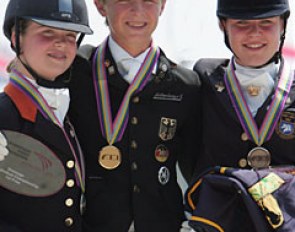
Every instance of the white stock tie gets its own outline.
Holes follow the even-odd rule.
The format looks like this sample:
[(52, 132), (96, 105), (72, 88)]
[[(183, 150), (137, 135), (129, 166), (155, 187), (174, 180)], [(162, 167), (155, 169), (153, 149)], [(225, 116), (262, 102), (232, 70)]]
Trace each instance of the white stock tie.
[[(266, 72), (256, 76), (251, 76), (240, 73), (237, 70), (237, 76), (239, 80), (242, 91), (249, 108), (253, 116), (255, 116), (258, 110), (263, 104), (271, 92), (274, 86), (274, 81), (270, 74)], [(254, 92), (252, 95), (251, 92), (251, 87)]]
[(123, 59), (120, 63), (124, 70), (124, 73), (122, 73), (124, 79), (130, 84), (131, 84), (133, 80), (141, 65), (141, 61), (140, 63), (137, 59), (131, 58), (129, 59)]

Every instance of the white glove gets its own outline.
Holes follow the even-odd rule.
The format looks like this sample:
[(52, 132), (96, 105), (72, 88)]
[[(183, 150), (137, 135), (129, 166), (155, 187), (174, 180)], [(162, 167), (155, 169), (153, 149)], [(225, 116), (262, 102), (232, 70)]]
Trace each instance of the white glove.
[(182, 229), (181, 227), (180, 232), (194, 232), (195, 230), (188, 225), (188, 221), (184, 221), (182, 224)]
[(7, 148), (7, 141), (3, 134), (0, 131), (0, 161), (2, 161), (6, 158), (4, 157), (7, 156), (9, 152)]

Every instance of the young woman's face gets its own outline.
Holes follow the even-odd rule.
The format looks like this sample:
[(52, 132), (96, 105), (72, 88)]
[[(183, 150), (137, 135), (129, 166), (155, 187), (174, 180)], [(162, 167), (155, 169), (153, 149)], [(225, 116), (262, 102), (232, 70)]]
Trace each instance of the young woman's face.
[(39, 75), (49, 80), (55, 80), (56, 77), (64, 72), (69, 68), (75, 57), (77, 48), (76, 45), (76, 39), (77, 33), (53, 28), (40, 25), (34, 22), (30, 22), (24, 33), (21, 34), (20, 39), (20, 50), (21, 52), (20, 57), (24, 63), (28, 65)]
[(241, 20), (229, 19), (222, 21), (222, 25), (228, 36), (229, 41), (231, 48), (234, 53), (236, 62), (241, 65), (251, 67), (257, 67), (263, 65), (268, 62), (279, 49), (280, 42), (280, 38), (283, 32), (284, 28), (284, 24), (283, 20), (278, 16), (274, 17), (256, 20)]

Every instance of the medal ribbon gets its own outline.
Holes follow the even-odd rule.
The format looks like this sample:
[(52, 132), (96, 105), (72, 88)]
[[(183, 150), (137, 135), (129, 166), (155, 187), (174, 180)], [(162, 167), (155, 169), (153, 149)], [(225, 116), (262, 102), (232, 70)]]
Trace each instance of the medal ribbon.
[(121, 140), (126, 127), (128, 122), (129, 102), (132, 95), (142, 90), (150, 78), (153, 70), (158, 59), (160, 53), (159, 49), (152, 46), (151, 47), (144, 61), (131, 84), (125, 94), (120, 106), (117, 114), (113, 122), (112, 117), (110, 100), (108, 86), (106, 70), (104, 62), (105, 60), (105, 56), (108, 38), (97, 48), (93, 61), (93, 79), (97, 103), (97, 106), (101, 129), (103, 135), (107, 140), (110, 145), (117, 141)]
[(265, 141), (269, 140), (275, 128), (277, 122), (284, 108), (285, 103), (289, 93), (293, 80), (293, 75), (290, 75), (290, 68), (282, 62), (282, 72), (280, 76), (278, 85), (275, 91), (273, 98), (266, 115), (261, 126), (259, 130), (255, 121), (249, 109), (244, 97), (239, 83), (235, 74), (233, 58), (230, 63), (224, 76), (224, 80), (232, 103), (242, 126), (249, 139), (253, 140), (260, 147)]
[(75, 161), (76, 180), (81, 189), (84, 194), (85, 190), (85, 172), (84, 163), (81, 150), (78, 141), (77, 142), (80, 157), (81, 165), (77, 156), (74, 148), (67, 133), (66, 132), (62, 123), (58, 119), (53, 111), (50, 107), (47, 102), (42, 95), (34, 85), (24, 77), (21, 73), (16, 70), (12, 70), (10, 74), (10, 78), (9, 82), (16, 88), (22, 92), (29, 97), (38, 110), (46, 119), (51, 121), (61, 128), (64, 135), (74, 157), (76, 162)]

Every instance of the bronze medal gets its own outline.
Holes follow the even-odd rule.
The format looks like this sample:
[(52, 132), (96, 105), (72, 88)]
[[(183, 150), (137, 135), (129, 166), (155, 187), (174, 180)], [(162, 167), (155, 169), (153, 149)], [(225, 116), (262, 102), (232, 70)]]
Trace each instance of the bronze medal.
[(106, 169), (111, 170), (116, 168), (120, 165), (121, 161), (121, 155), (120, 150), (116, 147), (112, 145), (108, 145), (108, 146), (103, 147), (99, 153), (98, 161), (100, 165)]
[(249, 152), (247, 157), (248, 165), (252, 167), (253, 168), (265, 168), (269, 167), (271, 161), (271, 157), (270, 152), (266, 149), (262, 147), (255, 147)]

